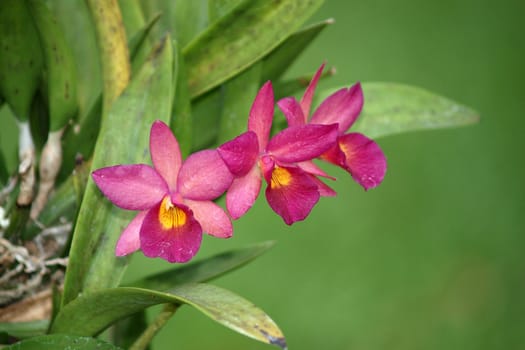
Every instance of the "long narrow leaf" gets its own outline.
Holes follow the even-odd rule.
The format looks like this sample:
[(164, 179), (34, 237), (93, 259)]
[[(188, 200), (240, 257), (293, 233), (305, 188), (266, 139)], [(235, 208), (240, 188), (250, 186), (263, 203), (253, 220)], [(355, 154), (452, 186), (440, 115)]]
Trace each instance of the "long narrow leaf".
[(227, 290), (206, 284), (187, 284), (175, 288), (166, 293), (150, 290), (135, 288), (112, 288), (80, 296), (62, 309), (51, 327), (51, 333), (62, 333), (89, 336), (94, 336), (116, 321), (151, 306), (164, 303), (186, 304), (195, 308), (213, 320), (244, 335), (263, 342), (276, 345), (285, 348), (286, 344), (283, 334), (274, 322), (261, 310), (245, 299)]
[(264, 253), (275, 244), (272, 240), (241, 249), (226, 252), (195, 262), (187, 264), (177, 268), (162, 272), (125, 284), (125, 286), (165, 291), (178, 285), (189, 283), (206, 282), (238, 268), (253, 260)]
[(449, 99), (416, 87), (393, 83), (362, 83), (365, 101), (362, 113), (352, 131), (357, 131), (374, 138), (403, 132), (426, 129), (432, 129), (465, 125), (479, 122), (479, 114), (472, 109)]
[(184, 49), (188, 70), (190, 92), (193, 97), (200, 95), (216, 86), (245, 69), (263, 57), (280, 44), (311, 16), (324, 0), (244, 0), (229, 13), (213, 24), (186, 47)]
[(334, 23), (334, 19), (329, 19), (322, 22), (317, 23), (294, 33), (263, 59), (263, 65), (262, 80), (263, 82), (268, 80), (277, 81), (287, 69), (326, 27)]
[(40, 335), (43, 335), (46, 331), (50, 323), (46, 320), (37, 320), (39, 321), (21, 322), (0, 322), (0, 333), (7, 333), (9, 336), (14, 337), (19, 339), (23, 339)]
[(51, 350), (64, 349), (87, 350), (122, 350), (122, 349), (104, 341), (92, 338), (60, 334), (54, 335), (45, 335), (27, 339), (2, 349), (7, 350)]

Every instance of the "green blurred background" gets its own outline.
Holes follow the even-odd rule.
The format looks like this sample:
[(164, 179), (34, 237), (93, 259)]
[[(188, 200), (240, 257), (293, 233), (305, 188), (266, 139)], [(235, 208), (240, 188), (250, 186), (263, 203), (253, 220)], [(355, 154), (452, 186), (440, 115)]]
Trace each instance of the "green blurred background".
[[(525, 349), (525, 167), (523, 153), (525, 146), (525, 88), (525, 3), (521, 1), (459, 1), (373, 0), (364, 2), (328, 0), (311, 22), (333, 17), (337, 22), (322, 34), (292, 69), (290, 76), (315, 70), (323, 60), (337, 68), (337, 75), (323, 86), (350, 84), (356, 81), (391, 81), (420, 86), (477, 109), (481, 116), (481, 124), (463, 128), (403, 134), (377, 140), (388, 157), (388, 170), (385, 182), (378, 188), (366, 193), (343, 172), (336, 168), (338, 197), (322, 199), (307, 221), (288, 227), (269, 208), (261, 197), (251, 212), (236, 223), (234, 237), (226, 241), (206, 237), (199, 257), (264, 240), (278, 240), (276, 247), (264, 256), (244, 268), (213, 282), (243, 295), (265, 310), (282, 328), (291, 349)], [(154, 349), (267, 349), (272, 348), (243, 337), (207, 319), (191, 308), (183, 307), (154, 341)], [(161, 261), (145, 260), (137, 254), (126, 278), (131, 279), (171, 266)]]

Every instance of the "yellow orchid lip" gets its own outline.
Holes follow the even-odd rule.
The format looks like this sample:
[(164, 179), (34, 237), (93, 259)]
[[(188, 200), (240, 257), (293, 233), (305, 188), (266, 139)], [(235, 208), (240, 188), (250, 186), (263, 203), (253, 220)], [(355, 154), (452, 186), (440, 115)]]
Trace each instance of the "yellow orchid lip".
[(289, 185), (292, 180), (292, 177), (289, 171), (284, 168), (276, 166), (272, 172), (271, 177), (270, 185), (272, 189), (276, 189)]
[(158, 218), (161, 224), (162, 228), (166, 230), (175, 229), (182, 227), (186, 224), (187, 220), (187, 215), (182, 209), (178, 207), (173, 204), (167, 195), (162, 201), (159, 209)]

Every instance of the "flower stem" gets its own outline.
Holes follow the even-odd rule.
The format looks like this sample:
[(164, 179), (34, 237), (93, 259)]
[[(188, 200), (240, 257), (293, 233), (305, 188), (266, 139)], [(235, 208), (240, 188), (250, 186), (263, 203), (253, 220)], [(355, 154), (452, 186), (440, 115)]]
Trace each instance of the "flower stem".
[(157, 333), (166, 323), (173, 315), (176, 311), (180, 305), (172, 304), (165, 304), (163, 310), (158, 314), (156, 318), (146, 329), (140, 336), (132, 345), (128, 350), (142, 350), (146, 349), (151, 342), (153, 338)]

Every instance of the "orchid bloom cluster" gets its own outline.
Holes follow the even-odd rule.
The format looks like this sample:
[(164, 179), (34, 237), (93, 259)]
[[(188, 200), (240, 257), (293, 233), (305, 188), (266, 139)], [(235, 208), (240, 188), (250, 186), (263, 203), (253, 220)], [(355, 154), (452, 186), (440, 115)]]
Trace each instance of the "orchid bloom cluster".
[[(291, 96), (276, 102), (287, 119), (288, 127), (271, 137), (270, 133), (274, 114), (275, 99), (271, 82), (265, 83), (258, 93), (249, 114), (248, 131), (212, 150), (199, 151), (182, 160), (178, 142), (167, 125), (160, 121), (153, 122), (150, 134), (150, 152), (153, 166), (142, 164), (110, 166), (92, 172), (93, 180), (106, 197), (120, 208), (139, 212), (124, 230), (116, 244), (116, 256), (123, 256), (140, 249), (147, 257), (160, 257), (170, 262), (187, 262), (196, 254), (200, 246), (203, 232), (219, 238), (231, 237), (233, 230), (231, 220), (240, 218), (252, 207), (259, 194), (263, 180), (267, 183), (265, 194), (269, 205), (289, 225), (306, 218), (321, 196), (335, 196), (335, 191), (321, 181), (320, 177), (333, 179), (314, 163), (313, 159), (321, 159), (345, 169), (366, 190), (381, 184), (386, 170), (386, 160), (379, 146), (373, 141), (359, 133), (346, 133), (358, 117), (363, 105), (363, 94), (359, 83), (338, 91), (326, 98), (309, 118), (311, 104), (317, 83), (325, 65), (321, 65), (299, 102)], [(227, 212), (212, 201), (225, 193)]]

